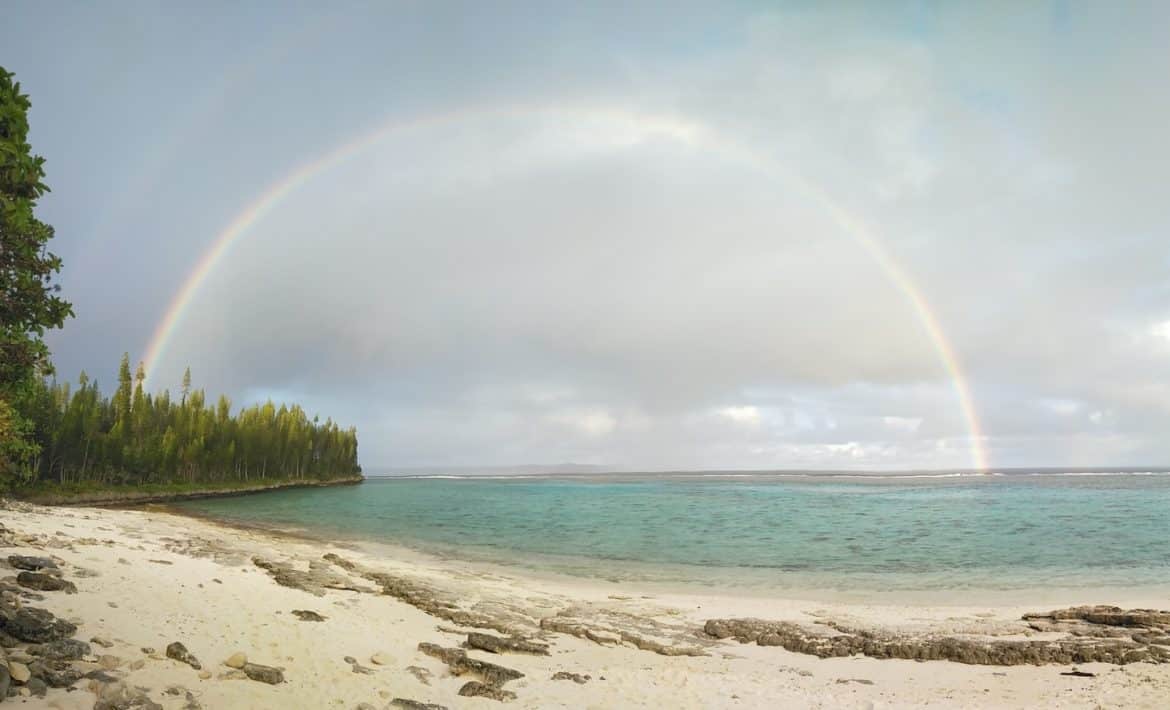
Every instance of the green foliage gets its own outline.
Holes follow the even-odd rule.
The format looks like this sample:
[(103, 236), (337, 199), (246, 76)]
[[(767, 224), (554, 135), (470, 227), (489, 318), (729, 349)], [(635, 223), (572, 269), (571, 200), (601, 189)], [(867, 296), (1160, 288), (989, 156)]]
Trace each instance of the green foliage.
[(61, 327), (67, 317), (72, 315), (71, 305), (57, 295), (60, 287), (52, 282), (61, 267), (61, 260), (46, 249), (53, 234), (53, 228), (35, 218), (34, 211), (36, 200), (48, 189), (44, 182), (43, 158), (33, 155), (27, 142), (29, 101), (9, 72), (0, 67), (0, 483), (12, 476), (15, 463), (25, 458), (36, 443), (29, 439), (28, 408), (36, 380), (51, 371), (48, 349), (42, 338), (47, 329)]
[(271, 401), (245, 408), (232, 417), (230, 400), (222, 395), (214, 405), (206, 404), (203, 390), (190, 390), (189, 377), (184, 377), (187, 395), (176, 404), (165, 391), (154, 398), (143, 391), (144, 372), (141, 367), (132, 379), (127, 355), (122, 358), (118, 388), (112, 397), (102, 397), (97, 384), (82, 373), (75, 390), (68, 385), (41, 379), (28, 401), (30, 416), (39, 450), (25, 453), (19, 467), (24, 485), (69, 487), (120, 484), (143, 486), (204, 485), (245, 482), (325, 480), (358, 474), (356, 430), (342, 429), (329, 418), (323, 423), (309, 418), (299, 406), (274, 405)]

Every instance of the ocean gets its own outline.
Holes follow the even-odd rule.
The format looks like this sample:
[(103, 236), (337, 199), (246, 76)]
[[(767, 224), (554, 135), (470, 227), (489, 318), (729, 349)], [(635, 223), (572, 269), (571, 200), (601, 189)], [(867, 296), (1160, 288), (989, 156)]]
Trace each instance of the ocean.
[(1170, 584), (1170, 471), (1017, 471), (988, 475), (956, 473), (827, 474), (823, 473), (654, 473), (497, 476), (435, 475), (370, 479), (360, 486), (281, 491), (249, 496), (182, 502), (178, 508), (228, 522), (291, 530), (327, 538), (391, 544), (446, 558), (623, 582), (666, 583), (732, 591), (777, 592), (811, 590), (874, 592), (1163, 587)]

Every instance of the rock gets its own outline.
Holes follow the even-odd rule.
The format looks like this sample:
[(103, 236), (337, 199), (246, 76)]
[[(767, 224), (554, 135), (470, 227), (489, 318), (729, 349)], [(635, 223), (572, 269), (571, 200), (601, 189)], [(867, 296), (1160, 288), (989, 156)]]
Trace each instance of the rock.
[(90, 642), (94, 644), (103, 648), (111, 648), (114, 644), (108, 640), (102, 637), (91, 637)]
[(1155, 645), (1144, 645), (1129, 639), (1071, 637), (1052, 641), (1015, 641), (937, 636), (904, 636), (849, 629), (833, 622), (821, 621), (816, 628), (789, 622), (748, 619), (711, 619), (706, 624), (703, 631), (716, 638), (734, 638), (743, 643), (754, 642), (761, 646), (779, 646), (789, 651), (813, 655), (823, 658), (862, 655), (878, 658), (895, 658), (913, 660), (945, 660), (978, 665), (1008, 665), (1103, 662), (1121, 664), (1136, 662), (1170, 663), (1170, 649)]
[(22, 571), (17, 576), (17, 583), (24, 587), (41, 591), (64, 591), (70, 594), (76, 593), (77, 589), (73, 583), (52, 575), (40, 572)]
[(438, 659), (447, 664), (452, 674), (456, 676), (471, 673), (480, 676), (482, 680), (489, 684), (497, 686), (509, 681), (524, 677), (524, 674), (519, 671), (469, 657), (463, 649), (445, 648), (429, 643), (420, 643), (417, 648), (420, 652)]
[(284, 682), (283, 672), (280, 669), (272, 667), (248, 662), (241, 669), (249, 679), (274, 685), (279, 684)]
[(426, 703), (404, 698), (394, 698), (390, 703), (390, 707), (399, 708), (406, 710), (448, 710), (446, 706), (436, 704)]
[(53, 688), (65, 688), (73, 685), (84, 676), (82, 672), (72, 667), (68, 663), (61, 661), (38, 660), (28, 665), (32, 675), (39, 678)]
[(515, 699), (517, 697), (515, 693), (498, 687), (477, 681), (470, 681), (461, 687), (457, 694), (466, 697), (484, 697), (503, 702)]
[(13, 567), (17, 569), (30, 571), (57, 570), (58, 566), (52, 559), (45, 557), (17, 555), (10, 555), (7, 559), (8, 563)]
[(370, 703), (362, 702), (356, 706), (355, 710), (377, 710), (376, 706)]
[(128, 666), (129, 670), (134, 671), (140, 670), (145, 667), (145, 659), (138, 659), (131, 662)]
[(225, 665), (231, 668), (242, 669), (247, 662), (247, 658), (245, 654), (241, 652), (237, 652), (224, 661), (224, 665)]
[(392, 664), (395, 662), (395, 658), (384, 652), (379, 652), (372, 655), (370, 659), (370, 662), (376, 665), (384, 666)]
[(430, 685), (430, 679), (432, 675), (430, 670), (420, 666), (411, 665), (404, 668), (409, 672), (418, 680), (425, 685)]
[(466, 645), (471, 648), (480, 649), (494, 653), (515, 652), (542, 655), (549, 655), (548, 645), (541, 643), (513, 637), (506, 638), (478, 632), (468, 633)]
[(114, 655), (108, 654), (103, 654), (98, 657), (98, 662), (104, 670), (116, 670), (122, 663), (122, 659)]
[(40, 698), (44, 698), (46, 695), (48, 690), (48, 686), (41, 678), (31, 677), (24, 686), (30, 691), (31, 696)]
[(0, 630), (21, 641), (33, 643), (43, 643), (71, 637), (78, 628), (73, 624), (57, 618), (51, 613), (43, 609), (24, 607), (11, 611), (0, 605)]
[(202, 666), (195, 656), (189, 652), (185, 646), (180, 642), (175, 641), (168, 645), (165, 652), (167, 657), (189, 665), (196, 670), (201, 670)]
[(28, 653), (50, 660), (78, 660), (85, 656), (90, 655), (91, 651), (89, 644), (73, 639), (61, 639), (38, 645), (29, 646)]
[(350, 656), (346, 656), (343, 660), (347, 663), (351, 664), (351, 669), (353, 673), (362, 674), (372, 674), (374, 670), (360, 665), (356, 660), (356, 659)]
[(198, 678), (201, 680), (207, 680), (212, 678), (212, 673), (207, 670), (201, 670), (198, 674)]
[(105, 684), (96, 691), (98, 697), (97, 702), (93, 705), (94, 710), (162, 710), (162, 706), (152, 701), (144, 691), (130, 686), (119, 681)]
[(103, 670), (99, 669), (85, 673), (84, 678), (101, 683), (110, 683), (118, 681), (119, 678), (110, 674)]
[(1054, 621), (1071, 620), (1082, 620), (1090, 623), (1111, 626), (1136, 627), (1170, 627), (1170, 611), (1146, 609), (1138, 609), (1124, 610), (1115, 606), (1096, 605), (1074, 607), (1043, 613), (1030, 613), (1023, 616), (1024, 620), (1046, 619)]
[(560, 671), (553, 674), (551, 678), (553, 680), (570, 680), (579, 684), (584, 684), (591, 679), (591, 675), (582, 675), (565, 671)]
[(8, 668), (9, 674), (12, 680), (19, 684), (25, 684), (31, 678), (31, 674), (27, 665), (19, 662), (10, 662)]
[(291, 613), (301, 621), (322, 622), (326, 620), (326, 618), (318, 613), (310, 610), (293, 610)]

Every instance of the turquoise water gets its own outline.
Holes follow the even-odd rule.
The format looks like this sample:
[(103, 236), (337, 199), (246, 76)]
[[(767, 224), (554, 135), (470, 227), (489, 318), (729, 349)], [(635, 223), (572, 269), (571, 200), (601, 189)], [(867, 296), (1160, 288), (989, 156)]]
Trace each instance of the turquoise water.
[(749, 474), (636, 474), (542, 477), (373, 479), (359, 486), (295, 490), (183, 503), (182, 508), (228, 521), (302, 530), (321, 535), (396, 544), (443, 556), (623, 581), (678, 582), (716, 587), (864, 590), (933, 590), (1103, 586), (1133, 587), (1170, 584), (1170, 474), (1069, 474), (978, 476), (824, 476)]

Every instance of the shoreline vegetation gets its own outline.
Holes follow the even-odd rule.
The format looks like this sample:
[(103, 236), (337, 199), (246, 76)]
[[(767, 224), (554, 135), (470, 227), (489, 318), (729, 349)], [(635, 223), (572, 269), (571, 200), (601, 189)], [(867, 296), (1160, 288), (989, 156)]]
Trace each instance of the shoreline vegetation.
[(132, 377), (128, 355), (122, 355), (117, 387), (111, 397), (103, 395), (97, 383), (82, 372), (74, 389), (70, 384), (44, 379), (35, 380), (25, 391), (25, 407), (36, 445), (23, 458), (8, 466), (7, 487), (21, 498), (56, 503), (159, 499), (205, 495), (227, 491), (264, 490), (278, 487), (361, 480), (356, 429), (343, 429), (331, 419), (312, 418), (298, 405), (275, 405), (271, 400), (232, 411), (232, 402), (222, 394), (213, 405), (207, 402), (204, 390), (192, 388), (189, 369), (185, 372), (179, 397), (173, 401), (167, 389), (153, 396), (145, 391), (145, 372), (141, 363)]
[(206, 498), (248, 495), (288, 489), (326, 487), (362, 484), (365, 479), (360, 473), (351, 475), (310, 480), (281, 480), (239, 481), (211, 484), (179, 482), (108, 485), (93, 483), (71, 483), (62, 485), (54, 482), (46, 482), (13, 490), (11, 495), (18, 500), (39, 505), (68, 507), (81, 506), (92, 506), (96, 507), (161, 503)]
[(1150, 609), (1165, 600), (1137, 596), (1103, 599), (1087, 588), (1084, 601), (1118, 603), (1057, 609), (1039, 588), (1028, 606), (991, 604), (975, 596), (947, 605), (861, 604), (785, 599), (746, 599), (727, 593), (649, 592), (629, 583), (542, 580), (436, 558), (398, 559), (337, 542), (303, 539), (152, 509), (54, 507), (0, 501), (0, 650), (11, 690), (65, 708), (334, 707), (469, 708), (468, 695), (528, 707), (832, 707), (921, 706), (948, 700), (962, 706), (1156, 707), (1170, 692), (1170, 612)]

